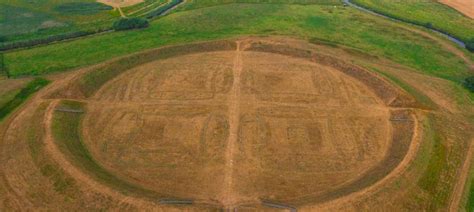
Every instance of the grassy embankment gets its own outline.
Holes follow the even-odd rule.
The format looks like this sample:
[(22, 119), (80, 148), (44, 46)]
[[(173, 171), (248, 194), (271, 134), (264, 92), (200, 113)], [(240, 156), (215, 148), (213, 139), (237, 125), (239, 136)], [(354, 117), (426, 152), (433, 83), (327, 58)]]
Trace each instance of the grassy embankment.
[[(386, 0), (353, 0), (353, 2), (383, 14), (385, 14), (410, 22), (420, 25), (431, 25), (432, 28), (445, 32), (453, 36), (466, 42), (474, 39), (474, 20), (471, 19), (463, 15), (454, 9), (435, 1), (417, 1), (401, 2)], [(471, 177), (471, 182), (467, 184), (468, 195), (465, 207), (465, 210), (470, 211), (474, 211), (474, 185), (473, 181), (474, 177)]]
[[(363, 13), (351, 8), (340, 6), (339, 2), (330, 3), (326, 0), (320, 5), (248, 4), (230, 4), (178, 12), (152, 22), (151, 26), (144, 30), (115, 33), (25, 50), (10, 52), (5, 55), (12, 76), (38, 75), (67, 70), (73, 68), (89, 65), (142, 50), (173, 44), (233, 37), (244, 35), (283, 35), (297, 37), (309, 40), (314, 38), (330, 42), (334, 42), (376, 55), (386, 57), (420, 71), (432, 75), (459, 82), (467, 75), (467, 67), (463, 61), (434, 42), (412, 32), (399, 28), (396, 23)], [(196, 8), (200, 7), (197, 1), (191, 8)]]
[(467, 41), (474, 38), (474, 20), (471, 19), (463, 15), (454, 9), (450, 7), (435, 1), (404, 1), (382, 0), (353, 0), (353, 2), (377, 12), (413, 23), (426, 26), (431, 25), (431, 27), (452, 35), (464, 41)]

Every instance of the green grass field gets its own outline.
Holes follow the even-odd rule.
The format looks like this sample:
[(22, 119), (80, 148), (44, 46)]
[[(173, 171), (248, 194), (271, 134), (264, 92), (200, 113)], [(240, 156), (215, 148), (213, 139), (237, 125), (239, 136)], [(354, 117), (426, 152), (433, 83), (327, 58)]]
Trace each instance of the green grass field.
[(463, 15), (454, 9), (450, 7), (435, 1), (404, 1), (382, 0), (353, 0), (353, 2), (375, 11), (402, 19), (411, 22), (423, 25), (431, 23), (434, 28), (439, 29), (453, 35), (458, 38), (464, 41), (467, 41), (474, 38), (474, 20), (471, 19)]
[(460, 82), (467, 74), (467, 67), (462, 60), (451, 53), (442, 49), (440, 45), (412, 32), (399, 28), (396, 23), (365, 14), (349, 7), (329, 5), (325, 1), (324, 5), (294, 5), (272, 4), (228, 4), (178, 12), (154, 21), (148, 29), (114, 33), (68, 42), (31, 49), (6, 53), (6, 61), (12, 76), (37, 75), (52, 73), (97, 63), (116, 57), (143, 50), (173, 44), (250, 35), (280, 35), (291, 36), (309, 40), (314, 38), (331, 42), (335, 42), (376, 55), (385, 57), (423, 72), (436, 76)]
[(197, 0), (189, 0), (182, 6), (176, 11), (183, 11), (196, 9), (221, 5), (237, 3), (268, 4), (288, 4), (309, 5), (313, 4), (320, 5), (324, 5), (343, 6), (342, 2), (339, 0), (209, 0), (205, 1)]

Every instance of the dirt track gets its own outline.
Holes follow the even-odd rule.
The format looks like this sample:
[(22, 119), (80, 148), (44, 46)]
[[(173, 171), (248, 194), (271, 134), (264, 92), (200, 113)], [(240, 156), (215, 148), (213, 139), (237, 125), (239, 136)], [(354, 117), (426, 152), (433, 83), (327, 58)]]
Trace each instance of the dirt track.
[(233, 72), (234, 80), (232, 86), (231, 92), (231, 96), (229, 99), (229, 123), (230, 127), (229, 132), (229, 137), (227, 142), (226, 153), (226, 168), (224, 182), (224, 186), (223, 199), (220, 201), (225, 205), (231, 206), (236, 203), (236, 199), (233, 195), (233, 182), (234, 162), (236, 147), (239, 137), (240, 114), (241, 82), (241, 75), (243, 67), (242, 62), (241, 44), (237, 43), (237, 49), (233, 68)]
[(54, 100), (48, 107), (46, 113), (44, 121), (45, 137), (46, 149), (54, 160), (69, 174), (79, 180), (85, 183), (98, 192), (105, 194), (115, 199), (120, 199), (123, 203), (136, 205), (138, 208), (147, 209), (157, 208), (157, 205), (146, 201), (141, 199), (137, 199), (130, 197), (125, 196), (118, 192), (110, 188), (103, 185), (92, 179), (88, 175), (81, 171), (69, 162), (56, 146), (53, 136), (52, 131), (52, 127), (53, 114), (59, 103), (59, 100)]

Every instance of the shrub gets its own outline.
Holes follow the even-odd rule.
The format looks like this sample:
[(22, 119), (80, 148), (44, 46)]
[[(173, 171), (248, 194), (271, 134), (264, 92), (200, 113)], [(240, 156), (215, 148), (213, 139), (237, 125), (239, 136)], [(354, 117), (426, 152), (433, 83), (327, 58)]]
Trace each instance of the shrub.
[(466, 47), (470, 52), (474, 52), (474, 38), (471, 39), (471, 40), (466, 43)]
[(474, 76), (472, 76), (467, 78), (466, 78), (464, 82), (464, 86), (472, 92), (474, 92)]
[(425, 24), (425, 27), (429, 29), (433, 29), (433, 24), (430, 22), (429, 22)]
[(117, 31), (134, 29), (145, 28), (149, 26), (149, 24), (148, 20), (141, 18), (122, 18), (114, 23), (113, 25), (113, 29)]
[(5, 42), (7, 41), (7, 37), (5, 36), (0, 36), (0, 43)]

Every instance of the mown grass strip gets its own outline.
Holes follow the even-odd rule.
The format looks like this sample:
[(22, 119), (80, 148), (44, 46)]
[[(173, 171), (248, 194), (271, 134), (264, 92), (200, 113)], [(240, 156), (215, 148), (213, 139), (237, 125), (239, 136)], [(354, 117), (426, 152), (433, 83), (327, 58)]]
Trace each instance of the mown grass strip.
[[(99, 181), (120, 191), (125, 194), (138, 194), (141, 196), (151, 199), (157, 200), (163, 196), (156, 193), (156, 192), (134, 185), (119, 178), (108, 171), (98, 163), (95, 160), (82, 140), (81, 131), (81, 122), (83, 117), (83, 113), (72, 113), (59, 111), (55, 111), (53, 116), (52, 129), (54, 139), (61, 152), (75, 165), (89, 174)], [(63, 101), (57, 108), (67, 108), (71, 110), (85, 110), (83, 103), (71, 101)]]
[(47, 80), (42, 78), (37, 78), (27, 84), (26, 87), (22, 88), (19, 93), (15, 95), (13, 99), (4, 104), (0, 109), (0, 121), (4, 119), (6, 117), (19, 106), (24, 102), (33, 94), (51, 82)]

